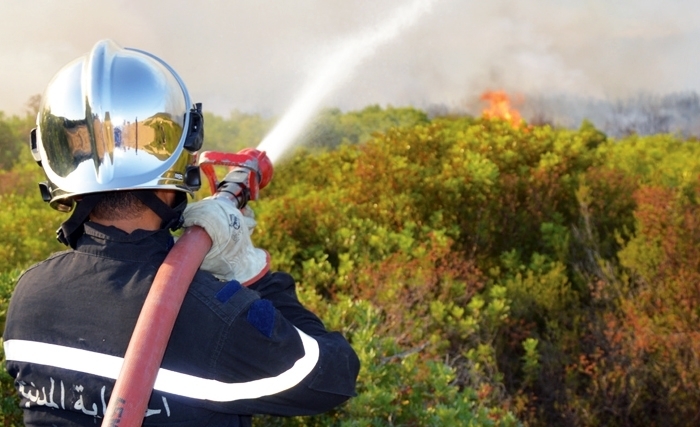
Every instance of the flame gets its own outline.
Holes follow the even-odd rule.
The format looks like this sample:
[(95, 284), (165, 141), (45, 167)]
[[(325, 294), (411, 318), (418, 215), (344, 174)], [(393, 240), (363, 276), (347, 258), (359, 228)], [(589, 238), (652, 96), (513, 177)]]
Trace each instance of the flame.
[(516, 109), (511, 106), (511, 102), (509, 96), (505, 91), (500, 90), (498, 91), (486, 91), (481, 95), (480, 99), (489, 103), (489, 106), (482, 111), (483, 118), (497, 118), (502, 119), (510, 123), (514, 128), (518, 128), (522, 123), (522, 119), (520, 114)]

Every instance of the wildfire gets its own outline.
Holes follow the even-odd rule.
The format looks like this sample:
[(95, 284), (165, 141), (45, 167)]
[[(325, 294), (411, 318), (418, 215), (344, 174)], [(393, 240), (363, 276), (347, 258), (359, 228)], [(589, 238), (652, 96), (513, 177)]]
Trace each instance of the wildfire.
[(489, 103), (489, 106), (482, 111), (482, 115), (486, 118), (498, 118), (508, 121), (514, 128), (518, 128), (522, 123), (522, 119), (520, 114), (516, 109), (511, 106), (511, 102), (508, 94), (504, 91), (486, 91), (481, 95), (480, 99)]

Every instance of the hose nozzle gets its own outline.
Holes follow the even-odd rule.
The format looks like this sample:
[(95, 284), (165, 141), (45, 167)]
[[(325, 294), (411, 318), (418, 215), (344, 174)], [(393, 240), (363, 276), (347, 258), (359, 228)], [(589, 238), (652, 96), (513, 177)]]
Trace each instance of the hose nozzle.
[[(198, 159), (201, 170), (208, 178), (214, 198), (224, 197), (233, 201), (239, 209), (244, 207), (249, 200), (258, 200), (259, 190), (268, 185), (273, 175), (273, 167), (271, 161), (265, 152), (252, 148), (246, 148), (236, 153), (225, 153), (209, 151), (200, 153)], [(222, 181), (218, 182), (214, 169), (214, 165), (229, 166), (229, 171)]]

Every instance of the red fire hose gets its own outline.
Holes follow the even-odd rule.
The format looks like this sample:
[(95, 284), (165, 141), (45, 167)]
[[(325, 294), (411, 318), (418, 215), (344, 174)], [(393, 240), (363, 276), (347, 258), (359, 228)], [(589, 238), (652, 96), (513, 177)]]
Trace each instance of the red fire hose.
[(176, 319), (185, 296), (195, 274), (212, 244), (210, 237), (202, 228), (195, 226), (186, 229), (169, 253), (156, 275), (139, 317), (124, 358), (124, 362), (110, 399), (102, 426), (141, 426), (161, 362)]
[[(110, 398), (101, 427), (130, 427), (141, 426), (159, 369), (176, 319), (189, 287), (204, 258), (213, 242), (205, 230), (196, 225), (186, 229), (170, 251), (155, 277), (143, 306), (124, 357), (124, 361)], [(199, 154), (199, 165), (209, 180), (214, 197), (227, 197), (241, 209), (248, 200), (256, 200), (260, 189), (268, 184), (273, 174), (272, 164), (265, 152), (247, 148), (236, 154), (229, 153), (205, 152)], [(229, 166), (230, 172), (221, 183), (217, 182), (213, 165)]]

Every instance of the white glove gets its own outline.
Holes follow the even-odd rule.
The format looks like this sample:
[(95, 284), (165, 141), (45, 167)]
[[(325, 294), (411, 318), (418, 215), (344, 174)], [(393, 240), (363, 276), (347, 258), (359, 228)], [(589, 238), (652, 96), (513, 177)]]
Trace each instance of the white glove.
[(253, 246), (250, 236), (256, 224), (252, 210), (244, 207), (245, 215), (230, 201), (222, 198), (207, 198), (199, 202), (188, 204), (183, 214), (184, 218), (184, 227), (189, 227), (195, 225), (204, 228), (212, 240), (212, 247), (204, 259), (201, 268), (211, 273), (219, 279), (227, 281), (236, 280), (245, 286), (252, 284), (269, 270), (270, 261), (268, 252)]
[(255, 219), (254, 211), (250, 207), (246, 205), (240, 211), (243, 216), (243, 220), (244, 224), (248, 227), (249, 233), (252, 236), (255, 226), (257, 225), (257, 221)]

